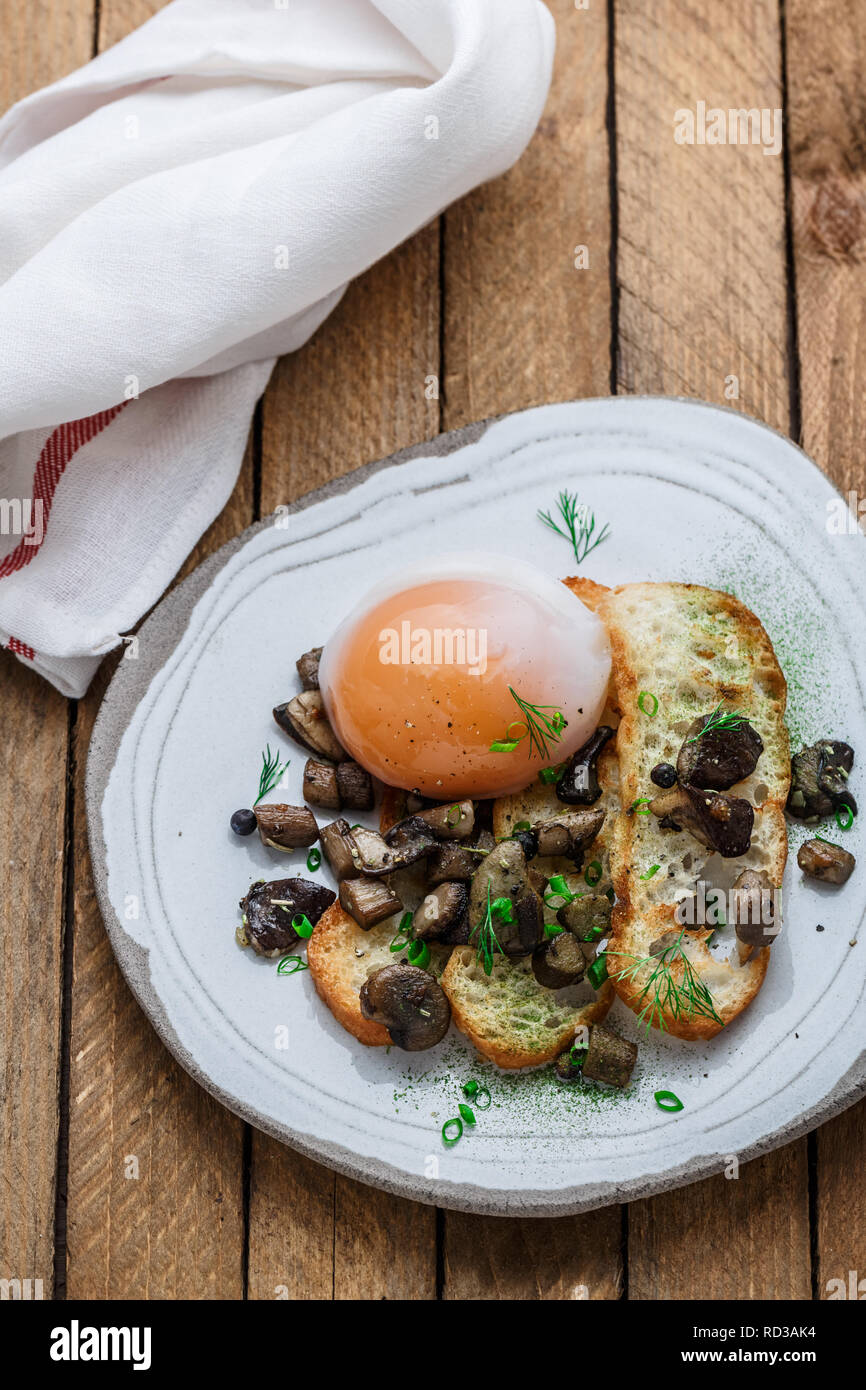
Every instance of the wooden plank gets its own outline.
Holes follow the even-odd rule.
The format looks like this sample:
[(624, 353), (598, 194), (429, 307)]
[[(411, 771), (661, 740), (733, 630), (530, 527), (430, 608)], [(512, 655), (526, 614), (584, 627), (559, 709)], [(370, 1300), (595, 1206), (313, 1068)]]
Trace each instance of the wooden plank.
[[(49, 1298), (53, 1289), (56, 1161), (58, 1142), (63, 955), (65, 780), (69, 724), (66, 700), (6, 652), (0, 654), (0, 702), (3, 712), (0, 746), (4, 774), (0, 787), (0, 910), (3, 919), (0, 997), (0, 1075), (4, 1076), (0, 1151), (0, 1278), (41, 1279), (43, 1296)], [(39, 15), (12, 0), (0, 0), (0, 111), (42, 85), (57, 79), (90, 57), (93, 20), (92, 0), (66, 6), (43, 6)]]
[[(608, 33), (606, 7), (598, 4), (579, 12), (569, 0), (550, 5), (557, 22), (557, 51), (553, 86), (539, 128), (527, 152), (508, 175), (474, 192), (446, 214), (444, 273), (445, 309), (445, 377), (444, 428), (452, 428), (477, 418), (567, 398), (609, 394), (611, 353), (609, 143), (606, 127)], [(451, 1299), (612, 1299), (620, 1295), (620, 1208), (612, 1207), (583, 1216), (545, 1220), (507, 1220), (445, 1213), (444, 1297)], [(575, 247), (587, 247), (588, 269), (575, 268)]]
[[(75, 824), (72, 845), (74, 920), (69, 1132), (67, 1293), (69, 1298), (241, 1298), (243, 1293), (243, 1124), (210, 1097), (172, 1060), (130, 993), (114, 960), (96, 900), (87, 842), (84, 805), (84, 777), (90, 732), (116, 660), (105, 662), (87, 696), (79, 702), (74, 735)], [(249, 451), (232, 497), (182, 568), (180, 578), (253, 520), (252, 456)]]
[[(243, 1124), (201, 1090), (170, 1057), (128, 991), (113, 957), (95, 898), (84, 819), (84, 778), (87, 748), (96, 714), (115, 662), (107, 661), (78, 709), (74, 735), (74, 829), (72, 847), (74, 914), (67, 1231), (67, 1292), (69, 1298), (240, 1298), (243, 1293)], [(253, 520), (253, 464), (250, 450), (230, 501), (185, 563), (179, 578)], [(144, 21), (161, 6), (148, 0), (101, 0), (98, 44), (104, 48)]]
[[(790, 0), (785, 9), (793, 241), (803, 445), (845, 494), (856, 493), (855, 507), (866, 499), (866, 464), (862, 373), (866, 335), (866, 175), (862, 138), (862, 75), (866, 58), (866, 4), (861, 1), (841, 9), (822, 0)], [(830, 1281), (841, 1279), (847, 1291), (851, 1270), (866, 1278), (866, 1196), (860, 1176), (866, 1163), (866, 1105), (865, 1101), (819, 1129), (816, 1136), (817, 1297), (839, 1292)]]
[[(429, 227), (352, 285), (336, 311), (305, 348), (281, 361), (265, 398), (263, 413), (262, 514), (351, 469), (437, 432), (439, 423), (438, 401), (426, 395), (427, 377), (439, 375), (438, 226)], [(270, 1299), (279, 1285), (293, 1298), (433, 1298), (436, 1286), (435, 1211), (341, 1178), (259, 1134), (253, 1134), (249, 1246), (249, 1297)]]
[[(615, 53), (618, 209), (619, 388), (627, 391), (691, 395), (740, 407), (782, 430), (789, 427), (784, 186), (783, 161), (754, 146), (678, 144), (674, 138), (675, 112), (698, 107), (777, 109), (781, 107), (780, 34), (776, 0), (735, 0), (725, 8), (724, 23), (708, 23), (704, 13), (671, 0), (647, 7), (638, 0), (624, 0), (617, 8)], [(629, 1207), (629, 1298), (808, 1298), (810, 1283), (806, 1143), (802, 1141), (741, 1169), (739, 1180), (714, 1179)], [(734, 378), (740, 397), (730, 397)]]

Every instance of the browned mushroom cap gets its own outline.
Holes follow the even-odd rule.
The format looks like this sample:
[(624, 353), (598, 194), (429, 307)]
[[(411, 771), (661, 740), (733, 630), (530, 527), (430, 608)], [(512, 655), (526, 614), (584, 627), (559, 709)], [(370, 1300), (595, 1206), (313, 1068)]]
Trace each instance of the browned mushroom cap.
[(503, 952), (510, 956), (528, 955), (542, 938), (544, 913), (542, 900), (529, 881), (523, 848), (515, 839), (498, 844), (481, 862), (472, 879), (469, 910), (470, 928), (474, 928), (486, 918), (488, 903), (500, 898), (510, 899), (512, 922), (498, 916), (495, 922), (495, 934)]
[(395, 963), (375, 971), (360, 989), (360, 1005), (363, 1016), (386, 1027), (394, 1044), (406, 1051), (420, 1051), (435, 1046), (445, 1035), (449, 1027), (451, 1012), (448, 1000), (440, 986), (429, 973), (409, 964)]
[(821, 881), (839, 885), (844, 883), (850, 878), (856, 863), (855, 857), (843, 848), (818, 839), (810, 839), (803, 844), (798, 852), (797, 861), (799, 866), (807, 876), (813, 877)]
[(539, 856), (567, 856), (577, 861), (584, 849), (598, 835), (604, 822), (606, 813), (601, 809), (585, 809), (537, 822), (532, 828), (537, 835)]
[(321, 693), (315, 689), (300, 693), (288, 702), (274, 708), (273, 715), (280, 728), (311, 753), (337, 762), (345, 760), (347, 755), (334, 734), (327, 717)]
[(579, 942), (568, 930), (562, 930), (552, 937), (547, 939), (534, 950), (532, 957), (532, 969), (538, 983), (547, 988), (557, 990), (578, 982), (585, 973), (587, 962)]
[(432, 888), (443, 882), (461, 881), (466, 883), (470, 881), (484, 855), (468, 849), (458, 842), (443, 842), (431, 853), (427, 868), (427, 885)]
[(596, 766), (598, 757), (606, 743), (613, 737), (615, 732), (613, 728), (603, 725), (598, 727), (584, 745), (572, 756), (562, 776), (556, 784), (556, 794), (559, 800), (567, 804), (589, 806), (593, 805), (601, 795)]
[(435, 849), (437, 842), (433, 829), (420, 815), (413, 815), (397, 823), (386, 832), (384, 839), (387, 847), (401, 867), (405, 867), (415, 862)]
[(447, 933), (463, 924), (465, 918), (468, 929), (467, 911), (469, 894), (466, 884), (459, 882), (443, 882), (427, 895), (416, 910), (413, 919), (413, 939), (442, 939)]
[(562, 907), (557, 913), (557, 921), (578, 939), (587, 964), (592, 962), (596, 958), (599, 942), (609, 933), (612, 905), (607, 896), (585, 893)]
[(310, 845), (319, 837), (319, 829), (313, 813), (306, 807), (297, 807), (275, 803), (255, 806), (253, 809), (262, 843), (269, 847), (286, 851)]
[(854, 750), (845, 742), (823, 739), (792, 757), (792, 781), (786, 810), (793, 816), (809, 821), (816, 821), (847, 805), (855, 816), (858, 812), (857, 802), (848, 788), (848, 777), (853, 766)]
[(713, 726), (702, 732), (707, 726), (710, 715), (696, 718), (689, 727), (677, 759), (677, 773), (680, 781), (700, 789), (725, 790), (752, 774), (763, 751), (763, 741), (745, 717), (733, 727)]
[(780, 930), (781, 924), (776, 915), (775, 895), (770, 879), (764, 871), (744, 870), (733, 882), (730, 899), (732, 919), (738, 939), (746, 945), (757, 947), (772, 945)]
[(311, 649), (300, 657), (296, 663), (296, 667), (301, 680), (303, 691), (319, 690), (319, 665), (324, 647), (319, 646)]
[(475, 823), (475, 815), (473, 801), (466, 801), (440, 805), (417, 813), (417, 819), (424, 821), (430, 828), (438, 840), (466, 840), (473, 834)]
[(622, 1038), (611, 1030), (597, 1023), (591, 1029), (589, 1047), (582, 1069), (584, 1077), (618, 1087), (627, 1086), (637, 1058), (638, 1046)]
[(402, 909), (402, 902), (387, 883), (380, 880), (361, 877), (357, 878), (345, 878), (340, 882), (339, 893), (341, 906), (363, 930), (368, 930), (379, 923)]
[(663, 828), (688, 830), (699, 842), (716, 851), (724, 858), (735, 858), (744, 854), (749, 850), (754, 822), (754, 809), (747, 800), (693, 787), (681, 783), (650, 801), (650, 811), (660, 818)]
[(239, 905), (244, 916), (243, 926), (246, 937), (258, 954), (273, 957), (282, 955), (296, 947), (301, 939), (291, 925), (293, 918), (304, 914), (314, 927), (324, 912), (335, 900), (336, 894), (321, 885), (299, 878), (291, 878), (267, 882), (261, 881), (252, 885)]

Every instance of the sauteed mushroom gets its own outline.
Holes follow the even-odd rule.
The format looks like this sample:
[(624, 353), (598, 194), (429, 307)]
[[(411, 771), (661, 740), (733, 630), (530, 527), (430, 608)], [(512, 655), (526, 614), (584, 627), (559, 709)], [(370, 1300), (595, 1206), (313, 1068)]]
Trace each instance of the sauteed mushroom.
[(388, 885), (380, 880), (360, 877), (358, 878), (345, 878), (340, 882), (339, 893), (341, 905), (363, 930), (368, 930), (390, 916), (401, 910), (403, 903)]
[(441, 987), (428, 972), (405, 963), (396, 963), (381, 968), (370, 976), (360, 990), (360, 1005), (363, 1016), (386, 1027), (393, 1043), (404, 1050), (412, 1051), (426, 1050), (441, 1041), (448, 1029), (451, 1015), (449, 1002)]
[(797, 861), (799, 866), (807, 876), (813, 877), (821, 881), (839, 885), (844, 883), (850, 878), (856, 863), (855, 857), (843, 848), (818, 839), (810, 839), (803, 844), (798, 852)]
[(568, 813), (536, 823), (533, 828), (537, 836), (539, 856), (566, 856), (578, 862), (584, 849), (597, 836), (605, 820), (605, 813), (602, 809), (592, 810), (587, 809)]
[(768, 876), (763, 871), (745, 870), (733, 882), (731, 898), (733, 920), (731, 924), (735, 927), (737, 938), (746, 945), (755, 947), (770, 946), (775, 941), (780, 925), (776, 920), (773, 887)]
[(244, 916), (242, 934), (257, 953), (269, 957), (284, 955), (298, 945), (301, 939), (292, 926), (293, 918), (304, 915), (314, 927), (326, 909), (335, 901), (336, 896), (330, 889), (298, 877), (269, 882), (261, 881), (252, 885), (239, 905)]
[(599, 942), (609, 933), (612, 905), (605, 894), (584, 893), (561, 908), (557, 913), (557, 922), (571, 932), (579, 942), (587, 963), (592, 963), (596, 956)]
[(342, 817), (323, 827), (320, 832), (320, 840), (324, 854), (337, 881), (355, 875), (358, 871), (354, 856), (354, 849), (349, 822)]
[(310, 758), (305, 764), (303, 778), (303, 799), (312, 805), (340, 811), (342, 804), (337, 782), (336, 768), (333, 763), (320, 761)]
[(848, 788), (847, 779), (853, 765), (854, 751), (847, 743), (825, 739), (801, 750), (792, 760), (792, 782), (786, 809), (792, 816), (809, 821), (816, 821), (845, 806), (850, 807), (852, 814), (857, 815), (857, 803)]
[(347, 755), (333, 732), (327, 717), (322, 696), (319, 690), (305, 690), (291, 700), (274, 708), (273, 713), (276, 722), (281, 729), (310, 752), (336, 762), (345, 761)]
[(628, 1084), (637, 1058), (638, 1049), (636, 1044), (629, 1042), (602, 1025), (596, 1024), (591, 1028), (589, 1047), (582, 1068), (584, 1077), (621, 1088)]
[(563, 930), (543, 941), (532, 954), (532, 969), (538, 983), (547, 988), (557, 990), (578, 982), (585, 974), (587, 962), (580, 944), (570, 931)]
[(566, 804), (589, 806), (594, 804), (601, 795), (597, 772), (597, 759), (604, 746), (614, 736), (615, 730), (601, 724), (581, 748), (573, 754), (561, 778), (556, 784), (556, 796)]
[(676, 769), (679, 780), (699, 789), (725, 790), (747, 777), (754, 771), (763, 749), (763, 741), (747, 719), (741, 718), (735, 725), (713, 724), (711, 714), (695, 719), (689, 727), (678, 756)]
[(737, 858), (749, 850), (754, 822), (754, 809), (747, 800), (696, 788), (683, 782), (653, 799), (650, 804), (650, 811), (659, 818), (663, 828), (688, 830), (699, 842), (716, 851), (724, 858)]
[(336, 765), (336, 781), (341, 807), (362, 811), (371, 810), (374, 804), (374, 790), (371, 776), (361, 765), (351, 760), (345, 760)]
[(468, 839), (473, 833), (475, 825), (474, 805), (470, 799), (458, 803), (442, 804), (417, 813), (417, 818), (428, 825), (437, 839), (442, 840), (456, 839), (461, 840)]
[(444, 882), (427, 894), (413, 915), (413, 936), (415, 940), (443, 939), (446, 934), (464, 924), (468, 927), (468, 917), (467, 913), (469, 894), (465, 884), (458, 882)]
[(515, 839), (502, 842), (483, 859), (473, 877), (470, 893), (469, 916), (472, 929), (485, 919), (489, 902), (505, 897), (511, 901), (511, 922), (498, 917), (495, 924), (496, 937), (504, 953), (510, 956), (528, 955), (535, 947), (543, 934), (543, 901), (529, 881), (523, 849)]
[(319, 679), (318, 675), (320, 659), (324, 648), (320, 646), (313, 648), (301, 656), (295, 664), (302, 683), (303, 691), (319, 691)]
[(319, 829), (313, 813), (306, 807), (274, 803), (255, 806), (254, 812), (261, 840), (266, 846), (288, 852), (297, 848), (311, 845), (319, 836)]

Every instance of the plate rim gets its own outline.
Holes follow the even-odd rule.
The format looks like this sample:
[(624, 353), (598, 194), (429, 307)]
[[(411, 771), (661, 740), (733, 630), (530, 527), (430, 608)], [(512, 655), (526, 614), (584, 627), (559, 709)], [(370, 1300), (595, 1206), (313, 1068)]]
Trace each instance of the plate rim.
[[(225, 564), (259, 532), (273, 525), (274, 511), (247, 526), (199, 564), (187, 577), (160, 598), (138, 629), (138, 636), (148, 635), (135, 661), (120, 662), (101, 701), (88, 747), (85, 778), (86, 818), (95, 892), (114, 956), (129, 988), (160, 1040), (183, 1069), (229, 1112), (285, 1145), (345, 1176), (405, 1198), (448, 1209), (486, 1215), (552, 1217), (577, 1214), (611, 1204), (656, 1195), (718, 1174), (718, 1156), (694, 1160), (657, 1174), (639, 1175), (618, 1183), (583, 1184), (544, 1190), (479, 1187), (468, 1183), (447, 1184), (410, 1173), (386, 1161), (365, 1156), (332, 1141), (296, 1133), (220, 1087), (179, 1039), (150, 978), (149, 952), (126, 932), (116, 913), (108, 892), (107, 855), (101, 812), (104, 793), (126, 729), (148, 688), (184, 637), (188, 616)], [(710, 411), (767, 432), (797, 452), (831, 489), (844, 495), (798, 443), (779, 430), (732, 407), (690, 397), (644, 394), (577, 398), (494, 415), (416, 443), (362, 465), (279, 508), (282, 515), (296, 514), (317, 503), (348, 493), (375, 474), (420, 457), (444, 457), (479, 441), (493, 424), (555, 406), (672, 404)], [(864, 1051), (836, 1085), (807, 1111), (738, 1151), (742, 1163), (794, 1141), (866, 1096), (866, 1055)]]

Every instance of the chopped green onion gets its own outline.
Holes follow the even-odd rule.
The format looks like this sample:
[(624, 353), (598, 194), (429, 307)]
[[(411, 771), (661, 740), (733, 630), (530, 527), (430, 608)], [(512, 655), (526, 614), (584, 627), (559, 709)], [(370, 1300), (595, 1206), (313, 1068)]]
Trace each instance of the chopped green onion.
[(539, 773), (539, 780), (545, 785), (551, 785), (559, 782), (564, 774), (566, 764), (564, 762), (560, 764), (542, 769)]
[(458, 1108), (460, 1115), (465, 1122), (470, 1125), (474, 1125), (476, 1121), (474, 1113), (470, 1107), (463, 1103), (459, 1103)]
[(309, 939), (313, 933), (313, 925), (305, 914), (300, 914), (292, 917), (292, 928), (301, 939)]
[[(835, 811), (835, 819), (838, 826), (841, 831), (849, 831), (853, 825), (854, 815), (852, 808), (848, 804), (843, 802)], [(840, 818), (840, 812), (843, 808), (847, 813), (847, 817), (844, 823)]]
[(564, 931), (564, 929), (561, 925), (554, 923), (546, 923), (544, 929), (544, 933), (547, 938), (552, 938)]
[(409, 945), (411, 940), (412, 916), (412, 912), (406, 912), (401, 919), (397, 932), (389, 945), (390, 952), (399, 952)]
[(518, 746), (519, 740), (496, 740), (489, 747), (489, 751), (498, 752), (510, 752), (515, 750)]
[[(644, 691), (640, 691), (638, 698), (638, 705), (641, 711), (648, 717), (653, 718), (657, 714), (659, 707), (659, 700), (652, 692)], [(646, 708), (645, 700), (649, 700), (653, 702), (653, 708), (650, 710)]]
[(530, 822), (526, 820), (523, 820), (516, 823), (513, 828), (513, 832), (522, 832), (529, 831), (531, 828)]
[(491, 913), (496, 915), (499, 919), (509, 924), (513, 922), (513, 905), (510, 898), (502, 896), (492, 901), (491, 906)]
[[(600, 881), (603, 875), (603, 867), (599, 860), (593, 860), (587, 868), (584, 874), (584, 880), (588, 886), (595, 887)], [(597, 870), (592, 878), (590, 875), (593, 870)]]
[(657, 873), (661, 866), (658, 864), (653, 864), (647, 872), (639, 876), (642, 881), (649, 880)]
[(471, 1079), (462, 1087), (464, 1095), (471, 1099), (473, 1097), (479, 1092), (479, 1084), (475, 1079)]
[(673, 1092), (665, 1090), (661, 1090), (654, 1093), (654, 1098), (657, 1105), (661, 1110), (673, 1113), (681, 1110), (685, 1107), (683, 1103)]
[[(630, 811), (636, 811), (637, 814), (642, 815), (649, 816), (651, 813), (649, 809), (649, 805), (652, 799), (648, 797), (642, 797), (635, 800), (630, 808)], [(646, 809), (636, 809), (645, 805)]]
[[(481, 1085), (475, 1093), (475, 1104), (477, 1109), (481, 1110), (485, 1110), (489, 1109), (492, 1103), (492, 1099), (489, 1089)], [(486, 1097), (486, 1103), (482, 1104), (482, 1097)]]
[(441, 1130), (443, 1142), (447, 1146), (452, 1146), (457, 1143), (462, 1136), (463, 1132), (463, 1124), (461, 1118), (455, 1117), (445, 1122)]
[(572, 1064), (577, 1067), (582, 1065), (588, 1052), (588, 1048), (575, 1045), (570, 1048), (569, 1059)]
[(446, 814), (446, 822), (449, 827), (456, 827), (460, 822), (462, 813), (459, 804), (455, 803), (448, 810)]
[(309, 966), (298, 956), (288, 955), (281, 958), (277, 970), (278, 975), (292, 975), (301, 971), (308, 970)]
[(314, 872), (320, 867), (322, 858), (321, 852), (314, 847), (308, 853), (306, 864), (308, 872)]
[(608, 978), (608, 974), (606, 960), (606, 955), (602, 954), (596, 958), (588, 968), (586, 972), (586, 978), (594, 989), (598, 990)]
[(430, 950), (425, 940), (413, 940), (409, 945), (407, 956), (409, 963), (420, 969), (425, 969), (430, 960)]

